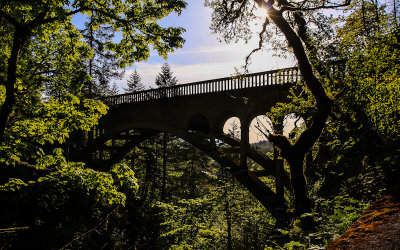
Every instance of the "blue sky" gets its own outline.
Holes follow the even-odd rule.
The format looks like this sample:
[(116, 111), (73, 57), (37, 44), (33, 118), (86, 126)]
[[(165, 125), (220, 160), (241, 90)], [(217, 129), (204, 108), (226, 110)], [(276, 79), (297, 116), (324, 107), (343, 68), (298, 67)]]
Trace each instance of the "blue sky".
[[(240, 68), (244, 65), (244, 59), (253, 49), (258, 47), (258, 40), (256, 36), (246, 44), (243, 42), (227, 44), (218, 42), (218, 35), (213, 34), (209, 27), (211, 23), (211, 18), (212, 10), (204, 5), (204, 0), (187, 0), (187, 8), (183, 10), (181, 15), (173, 14), (167, 17), (159, 23), (163, 26), (168, 26), (183, 27), (187, 31), (182, 35), (186, 41), (182, 48), (169, 55), (167, 61), (171, 67), (180, 84), (223, 77), (232, 75), (235, 71), (235, 67)], [(127, 79), (134, 69), (136, 68), (146, 86), (150, 87), (154, 87), (155, 77), (159, 73), (164, 62), (163, 58), (159, 57), (156, 52), (152, 52), (150, 57), (147, 61), (135, 63), (132, 67), (126, 68), (126, 72), (124, 78), (116, 82), (121, 92), (124, 86), (125, 88)], [(292, 66), (294, 65), (293, 60), (273, 57), (271, 52), (262, 51), (255, 54), (252, 58), (253, 64), (249, 67), (250, 72), (256, 72), (269, 70)], [(73, 19), (73, 23), (81, 29), (84, 21), (83, 16), (77, 14)], [(258, 25), (254, 25), (254, 31), (261, 30), (261, 23)]]
[[(165, 26), (178, 26), (187, 29), (183, 36), (186, 41), (182, 48), (169, 55), (167, 61), (170, 65), (174, 74), (177, 78), (180, 84), (229, 76), (235, 73), (235, 67), (239, 68), (244, 65), (245, 58), (253, 49), (258, 47), (258, 40), (256, 36), (246, 44), (243, 42), (227, 44), (218, 42), (218, 35), (213, 34), (209, 27), (211, 23), (211, 17), (212, 11), (209, 7), (204, 7), (204, 0), (187, 0), (188, 6), (182, 12), (180, 16), (173, 14), (164, 19), (159, 23)], [(126, 85), (126, 80), (135, 68), (142, 78), (144, 84), (148, 87), (155, 87), (155, 77), (161, 70), (161, 66), (166, 62), (153, 51), (150, 57), (147, 61), (135, 63), (132, 67), (127, 68), (123, 79), (116, 82), (121, 92)], [(252, 63), (249, 69), (252, 72), (256, 72), (269, 70), (292, 66), (294, 65), (293, 59), (286, 59), (274, 57), (272, 52), (260, 51), (252, 57)], [(266, 138), (257, 136), (253, 128), (250, 135), (250, 142), (255, 142)], [(79, 26), (82, 21), (82, 16), (77, 16), (74, 20), (74, 24)], [(254, 26), (254, 31), (261, 30), (261, 24)], [(227, 126), (223, 129), (228, 133), (229, 126)], [(226, 123), (231, 124), (231, 120)]]
[[(235, 72), (234, 67), (241, 67), (244, 63), (244, 58), (253, 49), (257, 47), (258, 40), (254, 39), (247, 44), (243, 43), (231, 44), (219, 43), (217, 35), (213, 35), (209, 27), (211, 23), (211, 16), (212, 10), (204, 5), (204, 0), (188, 0), (188, 5), (179, 17), (175, 13), (161, 21), (162, 26), (179, 26), (185, 28), (186, 32), (183, 36), (186, 41), (183, 47), (174, 53), (169, 55), (167, 61), (170, 65), (174, 74), (178, 79), (179, 83), (185, 83), (229, 76)], [(155, 77), (160, 71), (162, 65), (165, 61), (154, 52), (147, 61), (137, 63), (132, 67), (126, 70), (125, 78), (120, 82), (118, 82), (118, 86), (124, 87), (127, 78), (135, 67), (147, 86), (154, 86)], [(281, 58), (272, 57), (272, 53), (260, 52), (253, 59), (253, 63), (250, 68), (250, 72), (256, 72), (285, 67), (294, 65), (292, 60), (285, 60)]]

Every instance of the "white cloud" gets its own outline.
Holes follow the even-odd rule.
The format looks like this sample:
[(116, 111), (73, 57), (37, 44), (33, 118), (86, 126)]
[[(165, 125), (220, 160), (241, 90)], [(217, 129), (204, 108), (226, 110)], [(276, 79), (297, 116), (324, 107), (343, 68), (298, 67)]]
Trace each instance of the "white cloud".
[[(172, 54), (168, 61), (174, 74), (178, 79), (180, 84), (231, 76), (235, 71), (235, 67), (240, 69), (244, 64), (245, 57), (255, 48), (254, 43), (249, 44), (221, 44), (214, 46), (202, 47), (189, 50), (184, 50), (179, 53)], [(280, 58), (272, 56), (272, 52), (261, 51), (252, 56), (252, 63), (249, 68), (249, 72), (257, 72), (270, 70), (292, 66), (294, 65), (293, 60)], [(155, 77), (161, 70), (162, 62), (140, 62), (134, 65), (142, 79), (144, 84), (149, 87), (154, 87)], [(124, 79), (118, 84), (120, 87), (125, 87), (126, 80), (133, 71), (133, 68), (127, 70)], [(193, 63), (189, 62), (193, 59)]]

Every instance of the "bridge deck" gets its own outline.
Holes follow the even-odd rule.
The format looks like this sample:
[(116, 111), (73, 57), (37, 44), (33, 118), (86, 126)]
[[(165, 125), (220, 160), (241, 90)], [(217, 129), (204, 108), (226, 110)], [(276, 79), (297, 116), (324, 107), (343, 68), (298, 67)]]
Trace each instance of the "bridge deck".
[(177, 85), (173, 86), (136, 92), (112, 96), (101, 99), (102, 101), (111, 106), (126, 103), (134, 103), (148, 101), (157, 99), (172, 98), (182, 96), (196, 95), (219, 92), (253, 88), (259, 87), (263, 87), (288, 83), (293, 83), (299, 81), (301, 77), (297, 67), (291, 67), (282, 69), (249, 74), (238, 76), (215, 79), (210, 80)]

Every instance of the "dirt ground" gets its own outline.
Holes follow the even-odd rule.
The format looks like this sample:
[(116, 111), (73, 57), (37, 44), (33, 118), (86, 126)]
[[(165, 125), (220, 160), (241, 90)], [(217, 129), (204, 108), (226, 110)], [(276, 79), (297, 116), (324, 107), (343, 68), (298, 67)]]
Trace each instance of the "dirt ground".
[(379, 199), (366, 210), (365, 210), (360, 219), (338, 238), (330, 243), (327, 249), (388, 249), (400, 249), (400, 189), (398, 188), (393, 190), (387, 195)]

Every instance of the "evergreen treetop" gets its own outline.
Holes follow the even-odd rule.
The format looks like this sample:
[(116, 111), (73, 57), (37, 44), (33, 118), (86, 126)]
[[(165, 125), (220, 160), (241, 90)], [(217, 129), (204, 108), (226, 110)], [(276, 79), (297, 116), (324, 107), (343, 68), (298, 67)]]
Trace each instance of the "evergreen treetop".
[(127, 88), (124, 88), (125, 92), (128, 93), (142, 91), (146, 88), (142, 82), (142, 80), (136, 69), (135, 69), (133, 73), (132, 73), (127, 81)]
[(167, 87), (176, 85), (178, 81), (172, 74), (171, 68), (170, 67), (168, 63), (166, 63), (162, 66), (161, 71), (158, 76), (157, 76), (155, 81), (156, 85), (160, 88), (163, 87)]

